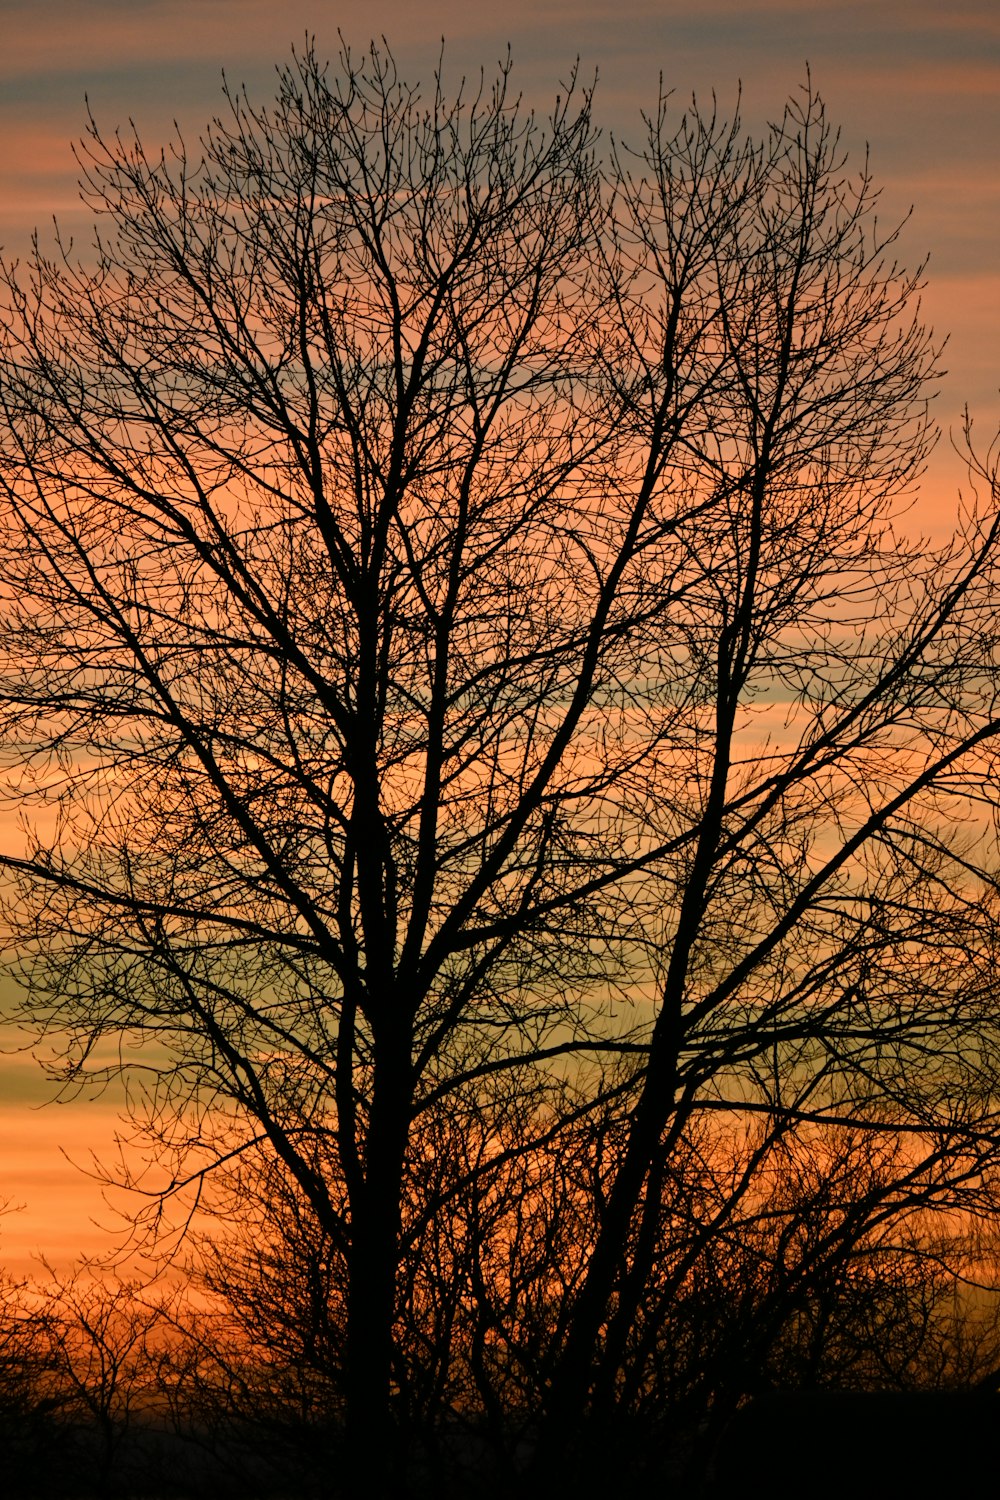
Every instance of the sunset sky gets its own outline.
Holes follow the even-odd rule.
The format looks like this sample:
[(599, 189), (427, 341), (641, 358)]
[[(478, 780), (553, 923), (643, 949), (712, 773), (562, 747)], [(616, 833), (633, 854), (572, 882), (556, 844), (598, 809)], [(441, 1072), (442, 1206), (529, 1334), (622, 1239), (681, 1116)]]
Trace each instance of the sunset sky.
[[(936, 410), (945, 432), (914, 513), (914, 525), (942, 534), (953, 512), (961, 472), (946, 440), (967, 402), (983, 439), (996, 429), (1000, 404), (1000, 10), (994, 0), (824, 0), (577, 0), (511, 0), (495, 7), (454, 0), (342, 0), (336, 5), (283, 0), (6, 0), (0, 7), (0, 243), (9, 257), (23, 253), (36, 224), (47, 235), (53, 217), (85, 242), (89, 231), (78, 204), (71, 144), (86, 123), (85, 95), (104, 134), (134, 118), (148, 151), (166, 141), (176, 119), (190, 145), (219, 104), (221, 71), (262, 103), (273, 93), (274, 68), (311, 32), (323, 57), (337, 53), (337, 27), (354, 51), (365, 49), (372, 34), (386, 37), (406, 80), (430, 81), (444, 36), (446, 84), (494, 67), (511, 43), (517, 85), (543, 113), (578, 56), (585, 80), (598, 73), (597, 116), (626, 142), (642, 135), (638, 110), (655, 106), (659, 74), (682, 105), (693, 91), (706, 100), (713, 89), (728, 114), (742, 81), (744, 119), (753, 128), (780, 114), (785, 96), (805, 78), (807, 64), (854, 161), (860, 164), (867, 141), (875, 180), (884, 187), (884, 223), (895, 223), (913, 206), (899, 254), (909, 265), (930, 254), (925, 310), (939, 335), (950, 335)], [(66, 1164), (58, 1147), (85, 1165), (91, 1149), (107, 1154), (114, 1134), (114, 1101), (35, 1107), (47, 1094), (36, 1065), (24, 1055), (0, 1063), (0, 1196), (26, 1206), (0, 1223), (0, 1263), (24, 1273), (37, 1249), (61, 1265), (105, 1243), (90, 1219), (110, 1220), (94, 1183)]]

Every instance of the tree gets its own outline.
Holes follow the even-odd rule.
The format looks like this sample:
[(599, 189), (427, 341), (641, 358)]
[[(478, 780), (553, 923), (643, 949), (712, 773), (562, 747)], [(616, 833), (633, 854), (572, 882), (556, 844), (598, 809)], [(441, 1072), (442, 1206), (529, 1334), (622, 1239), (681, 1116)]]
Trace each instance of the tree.
[[(906, 1143), (904, 1178), (939, 1203), (987, 1201), (994, 1154), (993, 905), (966, 808), (993, 787), (996, 521), (974, 515), (943, 554), (904, 547), (890, 525), (933, 440), (926, 404), (935, 351), (916, 304), (921, 278), (897, 267), (867, 170), (852, 178), (811, 86), (759, 144), (717, 117), (658, 104), (643, 152), (598, 158), (590, 95), (573, 82), (543, 124), (510, 95), (509, 75), (450, 100), (439, 77), (425, 105), (377, 48), (331, 75), (309, 51), (281, 73), (276, 103), (262, 110), (234, 91), (193, 158), (180, 142), (160, 158), (91, 124), (82, 191), (99, 225), (89, 264), (66, 244), (8, 271), (0, 368), (3, 585), (0, 702), (18, 806), (43, 808), (24, 854), (6, 858), (28, 1015), (66, 1038), (62, 1066), (76, 1079), (123, 1067), (172, 1192), (199, 1186), (218, 1160), (266, 1146), (344, 1266), (343, 1381), (349, 1473), (375, 1487), (392, 1465), (394, 1364), (404, 1262), (430, 1224), (445, 1232), (517, 1162), (531, 1164), (591, 1129), (600, 1153), (538, 1382), (546, 1413), (540, 1465), (566, 1452), (585, 1409), (609, 1408), (663, 1230), (664, 1188), (702, 1116), (755, 1120), (731, 1194), (701, 1218), (691, 1253), (720, 1233), (790, 1129), (842, 1124)], [(434, 1155), (440, 1121), (482, 1148)], [(494, 1294), (460, 1255), (472, 1314)], [(511, 1215), (492, 1213), (483, 1234), (507, 1234)]]
[(77, 1428), (76, 1443), (65, 1433), (82, 1472), (73, 1477), (87, 1489), (89, 1478), (99, 1494), (112, 1493), (123, 1446), (143, 1419), (150, 1420), (170, 1361), (168, 1322), (176, 1294), (151, 1298), (138, 1283), (102, 1278), (98, 1270), (83, 1263), (69, 1279), (51, 1274), (47, 1283), (32, 1290), (46, 1358), (46, 1384), (52, 1408)]
[(11, 1494), (27, 1493), (32, 1485), (36, 1492), (45, 1493), (45, 1481), (52, 1473), (53, 1428), (52, 1417), (57, 1404), (50, 1398), (48, 1361), (42, 1318), (26, 1284), (5, 1274), (0, 1279), (0, 1435), (4, 1456), (5, 1484)]

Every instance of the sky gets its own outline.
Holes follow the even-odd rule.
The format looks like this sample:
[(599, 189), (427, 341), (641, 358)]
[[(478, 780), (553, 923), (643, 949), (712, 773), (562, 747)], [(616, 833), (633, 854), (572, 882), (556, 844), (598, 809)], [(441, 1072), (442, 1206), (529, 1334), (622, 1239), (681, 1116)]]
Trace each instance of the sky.
[[(494, 7), (463, 0), (280, 0), (0, 0), (0, 245), (8, 257), (23, 256), (35, 227), (48, 234), (53, 220), (86, 242), (88, 223), (78, 204), (72, 144), (83, 133), (88, 103), (103, 134), (134, 121), (149, 151), (168, 141), (176, 121), (190, 144), (219, 107), (222, 72), (261, 103), (273, 95), (274, 70), (311, 34), (322, 57), (336, 56), (339, 32), (354, 52), (384, 36), (408, 82), (430, 82), (444, 42), (445, 84), (493, 70), (511, 46), (516, 82), (528, 101), (544, 113), (578, 58), (583, 79), (597, 77), (596, 114), (603, 125), (625, 141), (641, 137), (640, 109), (655, 107), (660, 77), (681, 103), (715, 94), (728, 114), (742, 86), (742, 115), (751, 129), (779, 116), (785, 99), (810, 73), (857, 164), (868, 146), (887, 226), (914, 210), (901, 236), (900, 259), (912, 265), (930, 256), (923, 311), (940, 336), (949, 335), (935, 410), (944, 433), (913, 510), (913, 526), (941, 536), (953, 515), (963, 471), (947, 440), (967, 404), (984, 445), (997, 429), (1000, 403), (1000, 6), (990, 0), (675, 0), (508, 0)], [(76, 1256), (106, 1249), (116, 1216), (86, 1166), (112, 1154), (116, 1125), (114, 1099), (45, 1103), (51, 1093), (29, 1053), (0, 1058), (0, 1198), (21, 1207), (0, 1220), (0, 1264), (15, 1274), (31, 1273), (36, 1253), (64, 1269)]]

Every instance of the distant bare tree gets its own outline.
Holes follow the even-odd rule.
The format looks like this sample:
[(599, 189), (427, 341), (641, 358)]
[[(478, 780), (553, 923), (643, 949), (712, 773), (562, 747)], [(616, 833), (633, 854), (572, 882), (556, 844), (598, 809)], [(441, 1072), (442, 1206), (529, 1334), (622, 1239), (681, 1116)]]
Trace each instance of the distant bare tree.
[[(537, 1360), (546, 1416), (538, 1464), (562, 1463), (588, 1410), (609, 1409), (660, 1249), (664, 1199), (695, 1122), (707, 1114), (756, 1121), (731, 1196), (706, 1207), (691, 1253), (720, 1235), (787, 1131), (812, 1124), (908, 1141), (904, 1178), (944, 1203), (986, 1204), (995, 1154), (994, 888), (968, 810), (994, 796), (996, 523), (989, 503), (940, 554), (902, 545), (890, 521), (933, 441), (925, 403), (935, 352), (917, 312), (920, 277), (896, 266), (868, 174), (848, 175), (819, 98), (806, 88), (761, 143), (717, 117), (658, 104), (643, 154), (597, 161), (590, 97), (572, 84), (543, 125), (498, 82), (450, 101), (439, 79), (424, 103), (376, 48), (332, 77), (309, 52), (284, 71), (270, 109), (233, 93), (194, 157), (91, 131), (82, 165), (99, 232), (89, 267), (65, 244), (8, 273), (0, 365), (0, 702), (14, 798), (31, 819), (28, 852), (7, 857), (28, 1018), (66, 1039), (62, 1065), (77, 1080), (131, 1064), (131, 1101), (178, 1193), (235, 1152), (268, 1149), (344, 1270), (341, 1364), (350, 1473), (357, 1489), (392, 1485), (397, 1351), (417, 1254), (433, 1246), (469, 1289), (433, 1311), (429, 1358), (446, 1384), (446, 1323), (461, 1314), (518, 1365), (519, 1318), (540, 1287), (502, 1283), (511, 1212), (490, 1190), (560, 1156), (588, 1121), (616, 1149), (590, 1177), (571, 1255), (544, 1285), (556, 1318)], [(442, 1119), (454, 1129), (444, 1162), (431, 1152)]]
[(92, 1483), (101, 1494), (112, 1488), (120, 1451), (138, 1420), (153, 1420), (163, 1383), (163, 1367), (169, 1363), (170, 1305), (177, 1293), (155, 1296), (135, 1281), (122, 1281), (101, 1274), (97, 1268), (81, 1265), (73, 1276), (50, 1276), (32, 1289), (32, 1299), (45, 1353), (45, 1382), (49, 1403), (63, 1423), (76, 1424), (86, 1442), (79, 1456), (83, 1471), (71, 1482), (84, 1490)]
[(34, 1436), (32, 1429), (38, 1416), (46, 1414), (49, 1406), (44, 1391), (46, 1364), (42, 1322), (26, 1291), (26, 1283), (5, 1274), (0, 1277), (0, 1431), (6, 1451), (8, 1469), (15, 1465), (11, 1453), (24, 1445), (25, 1436)]

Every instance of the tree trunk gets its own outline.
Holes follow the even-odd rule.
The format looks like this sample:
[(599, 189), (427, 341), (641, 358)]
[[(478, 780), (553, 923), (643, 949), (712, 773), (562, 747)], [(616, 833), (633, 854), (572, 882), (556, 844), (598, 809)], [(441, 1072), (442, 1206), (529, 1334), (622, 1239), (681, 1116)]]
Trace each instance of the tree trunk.
[(584, 1281), (553, 1376), (532, 1470), (530, 1490), (540, 1496), (552, 1494), (555, 1480), (572, 1469), (575, 1443), (580, 1432), (595, 1369), (594, 1355), (615, 1283), (625, 1259), (631, 1221), (641, 1197), (643, 1184), (658, 1133), (658, 1121), (654, 1119), (646, 1099), (636, 1114), (627, 1148), (610, 1193)]
[(408, 1088), (398, 1069), (376, 1068), (361, 1202), (352, 1203), (352, 1233), (344, 1372), (345, 1390), (346, 1493), (352, 1498), (394, 1492), (402, 1459), (392, 1399), (393, 1349), (403, 1168), (408, 1118)]

